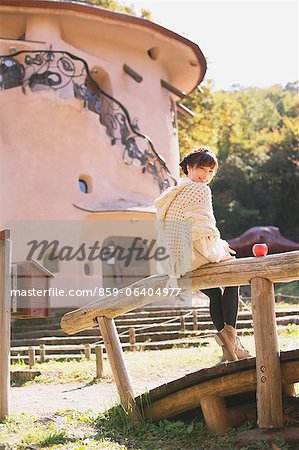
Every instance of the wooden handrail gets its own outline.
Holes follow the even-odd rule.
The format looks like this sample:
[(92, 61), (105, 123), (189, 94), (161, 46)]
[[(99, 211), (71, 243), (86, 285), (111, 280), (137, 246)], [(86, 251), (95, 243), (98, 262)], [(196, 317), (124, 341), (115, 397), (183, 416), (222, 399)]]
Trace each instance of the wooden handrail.
[[(282, 405), (282, 383), (275, 313), (275, 307), (274, 282), (285, 282), (299, 279), (299, 251), (257, 258), (249, 258), (237, 259), (210, 264), (196, 270), (179, 279), (179, 286), (187, 288), (198, 289), (210, 288), (220, 286), (231, 286), (251, 284), (252, 294), (252, 310), (256, 355), (256, 375), (258, 424), (260, 428), (281, 428), (283, 424)], [(113, 318), (162, 298), (158, 290), (166, 287), (169, 279), (167, 275), (157, 275), (145, 278), (122, 290), (117, 296), (110, 296), (96, 301), (78, 310), (66, 314), (61, 321), (61, 327), (67, 333), (72, 334), (91, 327), (98, 324), (103, 338), (122, 404), (134, 420), (140, 419), (134, 400), (134, 395), (132, 385)], [(224, 400), (215, 394), (201, 398), (201, 406), (207, 425), (212, 429), (222, 433), (227, 429), (228, 422)], [(153, 295), (143, 295), (150, 290)]]
[[(190, 287), (192, 281), (192, 289), (195, 290), (224, 286), (248, 285), (253, 278), (260, 277), (266, 278), (272, 282), (287, 282), (299, 279), (299, 251), (271, 255), (259, 258), (248, 258), (236, 259), (219, 263), (212, 263), (198, 269), (186, 275), (178, 280), (178, 285), (183, 288)], [(159, 294), (159, 290), (166, 287), (168, 280), (168, 275), (154, 275), (138, 281), (126, 288), (121, 289), (124, 292), (114, 296), (110, 295), (99, 299), (81, 308), (64, 315), (61, 321), (61, 327), (67, 334), (74, 334), (97, 325), (96, 317), (101, 317), (114, 318), (127, 312), (132, 311), (153, 302), (163, 299), (163, 295)], [(146, 293), (150, 287), (153, 291), (153, 295), (147, 296), (140, 294), (135, 296), (134, 292), (145, 290)], [(130, 292), (132, 295), (125, 295)]]
[(138, 83), (142, 82), (143, 81), (143, 77), (133, 69), (129, 66), (126, 64), (124, 64), (123, 67), (124, 72), (130, 76), (132, 78)]
[(198, 290), (222, 286), (236, 286), (249, 285), (252, 279), (256, 277), (266, 278), (274, 283), (281, 282), (289, 282), (299, 279), (299, 251), (295, 251), (285, 253), (269, 255), (265, 257), (254, 257), (235, 259), (219, 263), (215, 263), (204, 266), (196, 270), (182, 278), (182, 286), (186, 283), (187, 287), (192, 280), (192, 286), (193, 290)]

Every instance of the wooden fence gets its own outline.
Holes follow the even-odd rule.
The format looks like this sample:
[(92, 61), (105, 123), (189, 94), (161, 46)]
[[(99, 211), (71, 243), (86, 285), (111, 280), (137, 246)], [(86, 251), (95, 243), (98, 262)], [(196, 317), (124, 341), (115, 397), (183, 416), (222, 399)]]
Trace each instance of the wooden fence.
[[(256, 354), (257, 394), (258, 424), (260, 428), (278, 428), (282, 426), (282, 398), (281, 373), (275, 314), (274, 282), (286, 282), (299, 279), (299, 251), (286, 253), (258, 258), (246, 258), (210, 264), (200, 268), (179, 279), (179, 287), (188, 287), (192, 282), (192, 290), (198, 290), (222, 286), (251, 285), (252, 299), (252, 309)], [(106, 297), (91, 303), (84, 307), (66, 314), (61, 321), (61, 327), (66, 333), (73, 334), (98, 324), (103, 338), (122, 404), (130, 413), (133, 419), (138, 420), (139, 414), (134, 401), (134, 394), (130, 378), (124, 358), (118, 334), (113, 319), (118, 316), (160, 299), (159, 291), (167, 286), (168, 275), (155, 275), (136, 282), (131, 287), (131, 292), (146, 292), (149, 287), (154, 294), (150, 296), (132, 294), (128, 296), (122, 294)], [(223, 403), (214, 399), (210, 399), (214, 406), (213, 410), (215, 429), (217, 429), (217, 419), (221, 420)], [(210, 417), (206, 417), (207, 422), (211, 423)]]
[[(299, 251), (275, 255), (258, 258), (247, 258), (221, 262), (207, 265), (188, 274), (179, 280), (179, 286), (188, 288), (192, 282), (192, 290), (223, 286), (252, 285), (252, 310), (256, 352), (257, 397), (258, 423), (260, 428), (278, 428), (282, 426), (282, 408), (281, 373), (275, 314), (274, 282), (286, 282), (299, 279)], [(106, 350), (116, 383), (122, 404), (137, 421), (140, 417), (136, 405), (131, 381), (126, 365), (121, 345), (114, 321), (115, 317), (161, 299), (160, 290), (166, 287), (168, 282), (168, 275), (155, 275), (134, 283), (131, 287), (132, 296), (122, 294), (102, 298), (64, 316), (61, 321), (61, 327), (67, 334), (73, 334), (98, 325), (103, 338)], [(6, 230), (0, 233), (0, 386), (0, 421), (9, 413), (9, 399), (10, 377), (9, 365), (10, 343), (10, 269), (11, 265), (10, 252), (11, 245), (9, 234)], [(214, 405), (213, 414), (217, 417), (217, 404), (219, 407), (218, 415), (220, 418), (221, 402), (211, 399)], [(152, 295), (147, 296), (142, 293), (150, 289)], [(136, 288), (140, 293), (136, 296)]]

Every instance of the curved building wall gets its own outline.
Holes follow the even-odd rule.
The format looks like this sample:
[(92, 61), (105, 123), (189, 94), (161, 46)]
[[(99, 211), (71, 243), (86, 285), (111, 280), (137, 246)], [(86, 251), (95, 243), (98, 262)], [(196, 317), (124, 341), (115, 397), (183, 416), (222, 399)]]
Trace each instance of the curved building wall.
[[(79, 191), (78, 180), (81, 173), (86, 174), (92, 181), (92, 197), (105, 197), (106, 201), (123, 197), (149, 204), (159, 193), (158, 185), (150, 174), (143, 174), (140, 167), (125, 164), (123, 160), (124, 147), (119, 141), (113, 146), (97, 114), (84, 107), (82, 100), (74, 98), (72, 85), (64, 89), (55, 91), (45, 86), (32, 90), (27, 87), (25, 95), (20, 87), (5, 90), (1, 92), (0, 114), (2, 126), (1, 159), (5, 161), (1, 175), (2, 182), (6, 188), (7, 195), (1, 208), (7, 217), (32, 218), (72, 218), (79, 213), (71, 205), (78, 198), (84, 200), (84, 194)], [(90, 69), (101, 68), (106, 74), (105, 88), (110, 87), (112, 95), (125, 106), (134, 122), (138, 124), (141, 132), (150, 136), (156, 149), (164, 158), (173, 174), (178, 175), (177, 165), (179, 156), (177, 136), (171, 122), (170, 93), (161, 87), (160, 79), (166, 77), (165, 69), (156, 61), (139, 51), (125, 46), (116, 46), (104, 40), (96, 42), (88, 33), (84, 34), (84, 28), (79, 34), (77, 28), (68, 31), (67, 38), (71, 41), (71, 31), (82, 39), (81, 47), (90, 48), (90, 53), (85, 53), (61, 39), (61, 26), (57, 17), (36, 16), (27, 18), (25, 37), (26, 41), (43, 41), (47, 44), (19, 41), (0, 41), (1, 54), (9, 54), (9, 48), (13, 45), (17, 51), (25, 49), (31, 50), (48, 49), (67, 51), (86, 60)], [(143, 76), (143, 82), (137, 83), (122, 70), (125, 62)], [(138, 138), (140, 145), (146, 147), (146, 142)], [(15, 208), (17, 200), (19, 207)], [(20, 173), (22, 180), (19, 184)]]
[[(26, 70), (34, 72), (40, 58), (46, 57), (53, 51), (53, 59), (48, 67), (54, 89), (42, 82), (12, 86), (4, 82), (11, 61), (1, 60), (0, 119), (1, 132), (0, 145), (0, 175), (2, 190), (0, 205), (1, 229), (15, 222), (12, 234), (15, 261), (26, 259), (26, 242), (32, 239), (56, 239), (61, 234), (58, 251), (65, 245), (79, 246), (84, 241), (86, 246), (111, 241), (114, 245), (125, 242), (129, 245), (134, 236), (140, 236), (148, 246), (155, 237), (153, 222), (153, 210), (144, 211), (160, 193), (160, 187), (151, 173), (144, 173), (138, 161), (130, 159), (121, 138), (120, 130), (124, 128), (123, 111), (118, 102), (124, 106), (137, 130), (151, 138), (155, 149), (164, 159), (173, 176), (178, 179), (179, 150), (175, 113), (177, 97), (161, 86), (161, 78), (176, 85), (180, 89), (190, 90), (198, 78), (198, 68), (194, 62), (194, 49), (155, 30), (145, 30), (144, 26), (118, 21), (116, 13), (114, 19), (98, 17), (69, 10), (51, 11), (62, 6), (49, 1), (49, 9), (43, 9), (30, 1), (31, 8), (0, 6), (1, 33), (0, 55), (9, 55), (20, 63), (24, 63), (25, 55), (16, 52), (26, 51), (29, 58)], [(122, 286), (124, 273), (130, 277), (129, 269), (113, 262), (105, 264), (101, 261), (62, 261), (57, 264), (53, 287), (78, 288), (111, 285)], [(76, 86), (89, 83), (80, 61), (75, 62), (66, 54), (60, 58), (56, 51), (69, 53), (86, 61), (92, 77), (106, 93), (117, 101), (102, 100), (99, 111), (99, 103), (74, 96)], [(77, 307), (89, 302), (90, 298), (58, 298), (52, 297), (51, 307)], [(152, 259), (140, 268), (143, 277), (156, 272), (156, 262)], [(142, 82), (138, 83), (122, 70), (125, 63), (142, 76)], [(73, 77), (55, 89), (55, 84), (59, 76), (68, 78), (70, 66), (74, 68)], [(141, 152), (151, 151), (146, 140), (134, 137)], [(54, 267), (47, 252), (39, 263)], [(130, 131), (126, 138), (135, 135)], [(112, 135), (117, 140), (112, 144)]]

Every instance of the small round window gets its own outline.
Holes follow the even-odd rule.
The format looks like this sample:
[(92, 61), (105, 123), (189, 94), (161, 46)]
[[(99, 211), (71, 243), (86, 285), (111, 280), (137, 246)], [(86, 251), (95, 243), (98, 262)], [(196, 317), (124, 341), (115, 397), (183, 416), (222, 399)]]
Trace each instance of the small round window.
[(78, 178), (79, 188), (82, 193), (87, 194), (92, 192), (92, 179), (90, 175), (84, 174), (79, 174)]
[(80, 191), (84, 193), (88, 193), (88, 188), (87, 184), (85, 180), (79, 179), (79, 183)]
[(153, 60), (157, 60), (159, 55), (160, 51), (159, 47), (154, 47), (150, 48), (147, 52), (149, 57)]

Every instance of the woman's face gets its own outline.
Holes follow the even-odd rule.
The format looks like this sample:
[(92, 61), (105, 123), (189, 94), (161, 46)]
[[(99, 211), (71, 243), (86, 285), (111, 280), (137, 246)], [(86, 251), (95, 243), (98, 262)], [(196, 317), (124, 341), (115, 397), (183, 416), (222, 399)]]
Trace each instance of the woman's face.
[(209, 167), (201, 166), (197, 167), (197, 166), (192, 167), (188, 165), (187, 164), (188, 176), (192, 181), (196, 182), (209, 183), (212, 179), (215, 174), (215, 170), (213, 168)]

